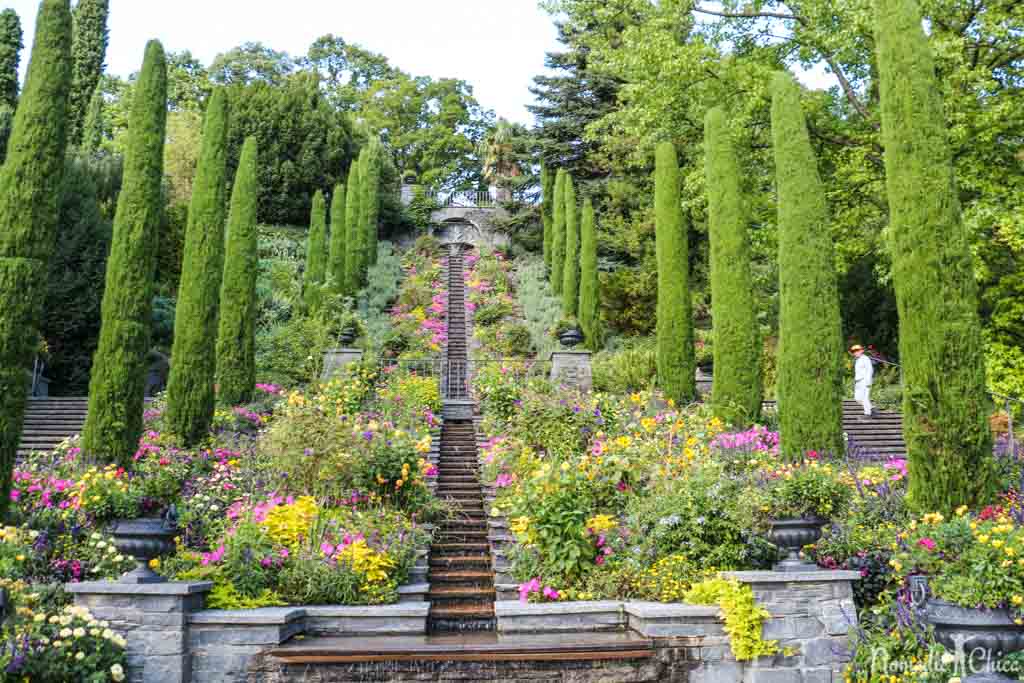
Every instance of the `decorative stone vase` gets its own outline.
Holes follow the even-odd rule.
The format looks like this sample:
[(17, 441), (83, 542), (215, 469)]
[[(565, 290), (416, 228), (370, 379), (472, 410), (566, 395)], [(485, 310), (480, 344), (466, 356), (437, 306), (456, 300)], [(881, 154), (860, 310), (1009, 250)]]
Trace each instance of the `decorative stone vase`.
[(339, 342), (342, 347), (350, 347), (355, 341), (357, 337), (357, 330), (353, 327), (346, 327), (339, 332), (338, 339)]
[(968, 674), (962, 679), (964, 683), (996, 683), (1018, 680), (1000, 672), (999, 660), (1004, 656), (1024, 649), (1024, 627), (1014, 623), (1014, 616), (1010, 609), (985, 609), (962, 607), (931, 596), (926, 576), (914, 576), (909, 579), (912, 602), (920, 619), (934, 628), (936, 639), (957, 657), (955, 674)]
[(801, 549), (806, 545), (814, 543), (822, 537), (822, 527), (828, 524), (829, 520), (815, 516), (794, 518), (780, 518), (772, 520), (769, 538), (775, 545), (787, 551), (787, 557), (773, 567), (777, 571), (793, 572), (814, 571), (818, 569), (816, 564), (801, 559), (799, 555)]
[(571, 328), (561, 332), (558, 336), (561, 345), (566, 348), (572, 348), (583, 342), (583, 333), (577, 328)]
[(128, 520), (119, 520), (114, 523), (112, 530), (115, 545), (121, 553), (133, 557), (138, 565), (135, 569), (126, 573), (118, 580), (122, 583), (143, 584), (161, 583), (167, 580), (149, 568), (149, 562), (153, 559), (170, 552), (174, 549), (174, 538), (178, 535), (177, 518), (173, 505), (162, 518), (143, 518)]

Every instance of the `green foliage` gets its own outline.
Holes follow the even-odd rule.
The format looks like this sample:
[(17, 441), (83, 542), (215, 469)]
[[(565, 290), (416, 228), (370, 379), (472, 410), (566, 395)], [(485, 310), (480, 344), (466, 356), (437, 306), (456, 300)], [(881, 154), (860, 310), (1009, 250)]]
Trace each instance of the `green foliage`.
[(257, 180), (258, 150), (255, 138), (249, 138), (245, 143), (233, 186), (227, 230), (224, 273), (220, 297), (220, 313), (217, 340), (217, 376), (220, 400), (229, 405), (237, 405), (249, 402), (254, 395), (256, 376), (255, 357), (256, 287), (258, 259), (257, 230)]
[(27, 389), (26, 368), (32, 364), (45, 289), (46, 274), (58, 226), (58, 193), (65, 165), (65, 118), (70, 81), (70, 56), (71, 20), (67, 0), (43, 0), (37, 17), (35, 38), (25, 86), (14, 120), (6, 161), (0, 171), (0, 386), (5, 387), (0, 393), (0, 519), (7, 512), (12, 468), (20, 436)]
[(543, 256), (545, 264), (550, 267), (552, 255), (553, 219), (555, 184), (555, 175), (549, 169), (548, 165), (542, 164), (541, 171), (542, 201), (543, 247)]
[(340, 183), (335, 186), (331, 201), (330, 216), (330, 242), (327, 278), (330, 282), (333, 291), (337, 294), (344, 294), (345, 284), (346, 238), (346, 186)]
[(657, 374), (657, 349), (656, 340), (652, 337), (642, 337), (627, 340), (622, 347), (597, 353), (593, 359), (592, 376), (595, 390), (622, 394), (623, 393), (649, 390), (653, 388)]
[(94, 91), (89, 103), (83, 125), (83, 130), (80, 148), (85, 154), (96, 154), (100, 151), (104, 136), (103, 114), (104, 102), (102, 93), (97, 86)]
[(295, 68), (295, 63), (287, 53), (276, 51), (258, 42), (248, 42), (215, 57), (209, 68), (210, 77), (213, 82), (224, 85), (244, 85), (256, 82), (266, 83), (275, 86), (282, 85)]
[(911, 472), (909, 499), (919, 510), (947, 512), (960, 505), (986, 502), (997, 484), (991, 462), (991, 435), (987, 421), (982, 333), (978, 313), (978, 296), (968, 235), (962, 220), (942, 99), (936, 80), (934, 62), (915, 1), (875, 2), (875, 31), (879, 71), (886, 174), (891, 221), (890, 244), (900, 324), (900, 347), (904, 378), (903, 421)]
[(597, 234), (594, 210), (591, 198), (587, 197), (584, 201), (582, 216), (580, 257), (580, 290), (578, 315), (587, 346), (593, 351), (597, 351), (601, 346), (598, 316), (599, 298), (599, 285), (597, 269)]
[(159, 41), (148, 44), (140, 77), (135, 89), (129, 145), (126, 152), (124, 180), (115, 218), (102, 307), (102, 325), (99, 343), (93, 363), (89, 387), (89, 410), (83, 434), (83, 450), (93, 456), (127, 465), (135, 451), (142, 431), (142, 414), (150, 339), (158, 226), (162, 209), (163, 147), (165, 137), (167, 84), (165, 55)]
[(303, 277), (303, 298), (307, 311), (315, 314), (319, 309), (321, 302), (321, 287), (325, 279), (328, 257), (327, 228), (326, 221), (327, 217), (325, 199), (322, 192), (318, 190), (314, 196), (311, 209), (306, 254), (306, 262)]
[(368, 270), (367, 283), (361, 294), (361, 309), (367, 332), (366, 337), (371, 345), (382, 344), (392, 324), (389, 313), (391, 304), (397, 297), (403, 274), (401, 258), (390, 243), (382, 242), (379, 246), (377, 263)]
[(732, 579), (712, 578), (701, 582), (695, 585), (686, 593), (685, 602), (692, 604), (719, 604), (725, 624), (724, 628), (729, 637), (730, 647), (735, 658), (739, 661), (745, 661), (778, 653), (778, 641), (766, 641), (762, 639), (762, 626), (771, 616), (768, 610), (756, 603), (752, 587)]
[(213, 417), (216, 362), (215, 351), (220, 290), (224, 264), (224, 240), (228, 105), (226, 93), (218, 89), (213, 95), (206, 113), (202, 145), (192, 200), (190, 206), (181, 283), (176, 311), (174, 336), (168, 390), (167, 429), (188, 444), (195, 444), (206, 436)]
[(565, 221), (564, 264), (562, 268), (563, 279), (562, 284), (563, 314), (567, 316), (577, 316), (579, 301), (579, 213), (577, 205), (574, 183), (571, 175), (567, 174), (564, 189), (565, 211)]
[(232, 123), (229, 134), (228, 168), (236, 168), (244, 140), (249, 137), (256, 137), (262, 160), (258, 168), (260, 193), (258, 215), (261, 223), (301, 225), (308, 221), (310, 201), (317, 190), (332, 187), (343, 180), (343, 171), (352, 156), (352, 131), (348, 116), (332, 108), (311, 74), (301, 74), (287, 78), (279, 85), (273, 85), (264, 80), (258, 80), (246, 86), (236, 85), (229, 89)]
[(90, 103), (104, 69), (104, 64), (109, 38), (108, 24), (109, 10), (109, 0), (78, 0), (73, 11), (73, 38), (72, 43), (73, 77), (68, 109), (69, 120), (68, 125), (69, 144), (78, 146), (82, 141), (85, 122)]
[(358, 291), (360, 286), (360, 246), (362, 242), (362, 236), (360, 229), (361, 204), (364, 194), (362, 172), (362, 165), (359, 160), (354, 159), (349, 170), (347, 185), (346, 227), (345, 284), (345, 293), (352, 294)]
[(551, 288), (554, 294), (560, 295), (563, 285), (563, 272), (565, 260), (566, 232), (567, 221), (565, 212), (566, 208), (565, 198), (568, 175), (563, 169), (559, 169), (556, 176), (554, 195), (554, 201), (551, 245), (551, 261), (550, 266)]
[(852, 492), (851, 487), (839, 479), (832, 468), (812, 464), (789, 469), (781, 476), (769, 482), (762, 511), (769, 518), (792, 518), (817, 516), (828, 520), (843, 518), (850, 503)]
[(844, 452), (841, 421), (842, 412), (842, 342), (833, 251), (824, 189), (817, 171), (817, 160), (812, 149), (801, 108), (799, 87), (788, 74), (777, 74), (773, 83), (772, 127), (776, 164), (776, 181), (778, 194), (780, 322), (777, 381), (782, 453), (791, 460), (801, 460), (806, 452), (812, 450), (839, 455)]
[(537, 357), (543, 359), (548, 358), (557, 345), (552, 333), (559, 320), (561, 312), (560, 301), (553, 296), (548, 285), (544, 264), (538, 260), (519, 267), (519, 279), (517, 293), (518, 299)]
[(17, 103), (19, 87), (19, 77), (20, 53), (23, 47), (23, 33), (19, 16), (14, 9), (8, 8), (0, 11), (0, 107), (7, 106), (12, 112)]
[(656, 243), (658, 267), (657, 333), (658, 355), (658, 384), (670, 399), (680, 402), (690, 402), (696, 395), (694, 347), (689, 280), (688, 243), (688, 225), (684, 220), (680, 206), (680, 183), (676, 152), (672, 144), (667, 142), (658, 146), (656, 160), (655, 185), (655, 203), (657, 215)]
[(365, 149), (365, 159), (361, 160), (362, 167), (361, 188), (363, 196), (360, 202), (360, 220), (361, 230), (359, 284), (365, 284), (367, 269), (375, 263), (377, 254), (378, 226), (381, 202), (380, 189), (384, 150), (379, 140), (373, 138)]
[(296, 316), (272, 326), (258, 328), (256, 338), (256, 373), (261, 380), (289, 387), (293, 387), (308, 384), (317, 380), (322, 369), (323, 351), (334, 346), (335, 339), (332, 323), (318, 316)]
[(761, 347), (752, 281), (747, 219), (741, 187), (740, 169), (728, 130), (725, 112), (718, 107), (708, 111), (705, 121), (705, 143), (710, 243), (711, 288), (714, 328), (714, 378), (712, 392), (712, 402), (719, 417), (729, 422), (752, 423), (758, 421), (762, 400), (760, 373)]

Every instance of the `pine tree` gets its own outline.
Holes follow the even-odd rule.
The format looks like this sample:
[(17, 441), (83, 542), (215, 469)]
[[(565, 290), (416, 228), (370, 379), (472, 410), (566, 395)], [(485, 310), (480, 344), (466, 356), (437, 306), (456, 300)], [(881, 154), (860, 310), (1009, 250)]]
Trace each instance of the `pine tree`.
[(552, 232), (551, 265), (550, 275), (551, 289), (556, 294), (560, 294), (563, 284), (563, 272), (564, 268), (566, 219), (565, 212), (565, 192), (567, 173), (560, 168), (556, 176), (554, 198)]
[(68, 0), (43, 0), (37, 17), (35, 37), (25, 85), (13, 123), (6, 162), (0, 170), (0, 519), (6, 513), (14, 461), (19, 443), (28, 387), (26, 368), (31, 366), (34, 354), (48, 267), (57, 231), (58, 197), (65, 165), (66, 112), (70, 81), (70, 51), (71, 21)]
[(588, 347), (593, 351), (598, 351), (599, 341), (597, 315), (599, 296), (599, 287), (597, 269), (597, 236), (594, 210), (591, 198), (586, 196), (583, 206), (581, 227), (580, 269), (581, 267), (579, 310), (578, 314), (581, 327)]
[(109, 0), (78, 0), (73, 13), (73, 38), (72, 42), (73, 80), (69, 106), (69, 144), (76, 145), (81, 142), (86, 117), (89, 105), (104, 69), (104, 64), (109, 38), (108, 24), (109, 10)]
[(362, 183), (363, 197), (360, 203), (360, 210), (363, 238), (361, 248), (362, 256), (361, 260), (360, 285), (365, 284), (368, 268), (376, 263), (380, 204), (380, 194), (379, 189), (381, 178), (383, 159), (383, 149), (379, 140), (373, 139), (366, 149), (366, 157), (363, 163), (362, 172)]
[(360, 230), (360, 205), (362, 194), (361, 161), (357, 159), (352, 162), (349, 172), (347, 185), (346, 228), (345, 290), (347, 295), (355, 295), (359, 288), (359, 279), (362, 236)]
[(656, 227), (656, 246), (658, 270), (657, 335), (657, 362), (658, 384), (668, 397), (678, 403), (689, 402), (696, 397), (695, 362), (692, 317), (692, 304), (690, 300), (687, 226), (683, 218), (680, 202), (680, 179), (675, 147), (669, 142), (662, 142), (656, 150), (655, 193)]
[(128, 465), (136, 450), (143, 427), (144, 394), (152, 321), (152, 304), (159, 228), (161, 224), (163, 203), (162, 186), (167, 104), (167, 74), (165, 53), (159, 42), (151, 41), (147, 46), (143, 67), (134, 88), (122, 187), (118, 199), (102, 304), (102, 326), (90, 378), (88, 414), (83, 434), (83, 451), (91, 456)]
[(303, 298), (307, 312), (314, 313), (319, 309), (321, 298), (321, 288), (325, 278), (327, 262), (326, 205), (323, 193), (318, 190), (313, 198), (311, 210), (303, 284)]
[(542, 165), (541, 172), (542, 198), (542, 214), (543, 236), (542, 252), (545, 264), (550, 267), (551, 263), (553, 208), (555, 178), (546, 165)]
[(575, 317), (577, 313), (579, 300), (578, 284), (579, 278), (579, 225), (575, 186), (571, 175), (567, 174), (564, 191), (565, 209), (565, 254), (564, 258), (562, 294), (563, 302), (563, 314), (567, 317)]
[(251, 401), (255, 390), (256, 370), (255, 364), (256, 284), (258, 266), (257, 225), (258, 185), (258, 145), (255, 137), (249, 137), (245, 141), (233, 185), (226, 240), (224, 273), (220, 296), (220, 311), (217, 341), (217, 374), (220, 401), (229, 405), (238, 405)]
[(104, 101), (102, 91), (97, 87), (94, 91), (85, 119), (81, 146), (81, 150), (87, 154), (94, 154), (100, 149), (103, 139), (103, 119)]
[(743, 203), (739, 165), (731, 142), (725, 112), (716, 106), (707, 113), (705, 125), (706, 181), (708, 190), (712, 310), (714, 330), (714, 374), (712, 401), (716, 414), (724, 420), (752, 423), (759, 419), (762, 400), (760, 374), (760, 338), (754, 302), (747, 217)]
[(23, 33), (19, 16), (14, 9), (4, 9), (0, 14), (0, 107), (9, 107), (12, 112), (16, 106), (18, 97), (19, 80), (20, 54), (23, 47)]
[(332, 284), (332, 291), (337, 294), (345, 294), (346, 232), (346, 185), (338, 183), (335, 187), (331, 202), (330, 217), (331, 224), (328, 274)]
[(973, 505), (986, 502), (998, 486), (992, 456), (982, 334), (978, 311), (978, 295), (967, 231), (963, 223), (934, 59), (922, 27), (922, 17), (915, 0), (875, 0), (875, 36), (880, 82), (882, 124), (890, 215), (890, 246), (900, 328), (899, 345), (904, 377), (903, 424), (911, 471), (909, 497), (916, 509), (947, 512), (962, 504)]
[(211, 424), (215, 405), (214, 386), (216, 367), (216, 336), (218, 329), (218, 307), (223, 269), (228, 108), (226, 94), (222, 88), (213, 93), (207, 108), (200, 153), (186, 231), (181, 280), (176, 311), (170, 375), (168, 383), (166, 423), (169, 431), (182, 439), (186, 445), (193, 445), (205, 438)]
[(782, 451), (789, 460), (800, 460), (810, 450), (841, 455), (844, 451), (842, 432), (842, 338), (833, 247), (825, 196), (801, 107), (799, 87), (788, 73), (775, 75), (773, 86), (772, 122), (778, 201), (780, 320), (777, 391)]

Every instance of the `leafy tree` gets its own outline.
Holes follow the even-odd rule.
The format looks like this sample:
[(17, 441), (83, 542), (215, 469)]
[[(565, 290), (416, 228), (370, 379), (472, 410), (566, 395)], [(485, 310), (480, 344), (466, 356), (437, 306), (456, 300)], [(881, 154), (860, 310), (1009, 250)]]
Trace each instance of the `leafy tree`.
[(782, 451), (790, 460), (802, 460), (809, 450), (840, 455), (845, 451), (842, 433), (842, 342), (833, 248), (825, 191), (817, 171), (817, 164), (802, 111), (799, 87), (787, 73), (778, 73), (773, 80), (772, 128), (774, 143), (778, 200), (780, 301), (780, 318), (777, 389)]
[(102, 324), (99, 345), (93, 362), (89, 390), (89, 410), (83, 434), (83, 450), (90, 455), (128, 465), (136, 449), (143, 425), (144, 394), (150, 338), (157, 233), (163, 200), (161, 190), (167, 90), (165, 54), (159, 42), (151, 41), (147, 47), (141, 74), (135, 87), (130, 139), (126, 155), (123, 187), (119, 197), (102, 306)]
[(189, 51), (185, 50), (180, 52), (171, 52), (167, 54), (168, 68), (168, 105), (170, 110), (174, 112), (185, 110), (199, 111), (204, 106), (213, 89), (213, 83), (207, 70)]
[(85, 121), (93, 95), (104, 69), (104, 63), (109, 40), (108, 20), (109, 14), (109, 0), (78, 0), (73, 13), (73, 38), (72, 47), (73, 69), (73, 81), (69, 107), (69, 143), (74, 145), (81, 144)]
[(346, 225), (345, 290), (346, 294), (354, 295), (359, 288), (361, 249), (362, 235), (360, 231), (360, 206), (364, 193), (363, 189), (362, 166), (358, 158), (350, 166), (347, 183), (346, 212), (345, 227)]
[(348, 116), (333, 108), (319, 88), (314, 74), (305, 73), (292, 76), (276, 87), (265, 81), (229, 88), (233, 124), (229, 133), (229, 167), (235, 167), (245, 138), (256, 137), (261, 159), (258, 182), (260, 190), (259, 216), (261, 223), (299, 225), (306, 223), (313, 195), (320, 188), (331, 187), (343, 180), (342, 173), (353, 157), (355, 149)]
[(193, 194), (189, 210), (180, 288), (176, 309), (170, 374), (168, 382), (166, 423), (169, 431), (190, 446), (206, 437), (214, 412), (214, 385), (216, 366), (215, 344), (218, 327), (218, 308), (224, 260), (224, 234), (228, 115), (228, 99), (224, 90), (216, 90), (211, 98), (206, 114), (201, 151)]
[(256, 289), (258, 263), (257, 234), (257, 203), (258, 189), (256, 185), (258, 154), (256, 138), (248, 138), (244, 144), (232, 191), (225, 251), (225, 267), (220, 297), (220, 315), (217, 339), (217, 375), (220, 400), (229, 405), (237, 405), (249, 402), (255, 389), (256, 372), (255, 361)]
[(676, 150), (670, 141), (658, 145), (656, 156), (655, 187), (655, 204), (657, 223), (656, 244), (658, 264), (657, 341), (658, 384), (668, 397), (677, 402), (688, 402), (696, 397), (695, 357), (689, 281), (687, 226), (683, 218), (680, 205), (680, 184)]
[(368, 51), (357, 45), (349, 43), (339, 36), (328, 34), (315, 40), (308, 52), (307, 61), (319, 75), (335, 106), (348, 111), (355, 111), (365, 99), (372, 85), (379, 82), (395, 79), (401, 72), (390, 65), (386, 57)]
[(551, 262), (552, 241), (553, 231), (552, 227), (555, 184), (555, 176), (549, 169), (548, 165), (542, 165), (541, 174), (542, 196), (543, 247), (543, 257), (546, 265), (550, 268)]
[(565, 257), (564, 255), (562, 294), (564, 316), (573, 317), (577, 314), (579, 299), (578, 285), (579, 279), (579, 229), (578, 212), (575, 189), (572, 177), (567, 172), (564, 189), (565, 215)]
[(365, 283), (367, 269), (375, 263), (377, 254), (378, 226), (381, 202), (380, 187), (384, 152), (379, 140), (373, 139), (364, 149), (365, 158), (362, 162), (361, 190), (364, 194), (360, 202), (360, 217), (362, 234), (360, 268), (360, 284)]
[(313, 313), (319, 309), (321, 288), (325, 278), (328, 254), (326, 219), (326, 207), (324, 195), (318, 190), (313, 199), (310, 217), (310, 225), (307, 242), (306, 261), (303, 279), (303, 298), (307, 311)]
[(187, 205), (191, 199), (197, 166), (201, 147), (203, 123), (202, 114), (196, 110), (187, 109), (169, 112), (167, 120), (167, 137), (164, 163), (167, 180), (167, 198), (170, 205)]
[(900, 346), (904, 380), (903, 423), (912, 474), (909, 495), (915, 508), (948, 512), (960, 505), (986, 503), (998, 484), (992, 461), (981, 327), (977, 312), (978, 297), (968, 235), (963, 224), (941, 96), (936, 80), (933, 58), (922, 28), (922, 19), (915, 0), (894, 0), (874, 3), (885, 158), (890, 211), (893, 273), (900, 319)]
[(565, 199), (568, 176), (565, 170), (560, 168), (556, 174), (553, 211), (551, 261), (550, 279), (552, 291), (556, 294), (560, 294), (563, 284), (565, 255), (566, 211), (566, 204)]
[(0, 11), (0, 106), (8, 106), (13, 112), (18, 100), (20, 55), (23, 45), (23, 33), (19, 16), (15, 10), (9, 8)]
[(332, 290), (338, 294), (345, 294), (345, 271), (347, 251), (346, 202), (346, 187), (342, 182), (335, 186), (331, 204), (330, 215), (331, 223), (328, 274), (332, 284)]
[(262, 82), (272, 85), (282, 85), (288, 76), (295, 71), (296, 65), (290, 56), (285, 52), (276, 51), (258, 42), (248, 42), (215, 57), (209, 68), (210, 77), (214, 83), (222, 85), (246, 85), (256, 82)]
[(761, 347), (752, 281), (748, 228), (741, 186), (740, 169), (730, 136), (725, 111), (716, 107), (708, 111), (705, 121), (705, 142), (710, 248), (711, 290), (714, 330), (714, 374), (712, 401), (716, 412), (721, 418), (731, 421), (741, 419), (749, 423), (756, 422), (760, 414), (762, 395), (760, 376)]
[(519, 143), (528, 135), (526, 128), (520, 124), (511, 123), (504, 119), (500, 119), (497, 124), (485, 137), (480, 144), (478, 152), (482, 162), (483, 171), (482, 176), (484, 181), (497, 189), (497, 201), (502, 202), (511, 202), (515, 191), (524, 180), (525, 170), (531, 160), (531, 151)]
[(582, 214), (580, 266), (581, 270), (579, 308), (578, 314), (582, 330), (589, 348), (594, 351), (599, 350), (599, 334), (597, 317), (599, 296), (599, 286), (597, 268), (597, 233), (592, 199), (588, 196), (584, 200)]
[(35, 37), (25, 85), (14, 120), (6, 161), (0, 170), (0, 388), (0, 493), (0, 519), (7, 513), (12, 470), (20, 438), (28, 385), (27, 367), (31, 365), (36, 345), (48, 265), (57, 232), (58, 196), (54, 189), (60, 186), (64, 169), (66, 111), (71, 80), (70, 61), (71, 18), (67, 0), (43, 0), (37, 16)]

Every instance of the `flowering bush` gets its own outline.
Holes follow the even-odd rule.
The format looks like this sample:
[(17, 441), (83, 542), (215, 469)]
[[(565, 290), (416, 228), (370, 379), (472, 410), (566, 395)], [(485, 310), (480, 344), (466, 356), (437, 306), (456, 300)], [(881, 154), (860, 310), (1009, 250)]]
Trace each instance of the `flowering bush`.
[(851, 488), (841, 480), (840, 474), (834, 466), (813, 461), (800, 464), (778, 464), (762, 471), (765, 481), (761, 511), (769, 518), (809, 517), (816, 516), (828, 519), (842, 515), (846, 511), (851, 495)]

